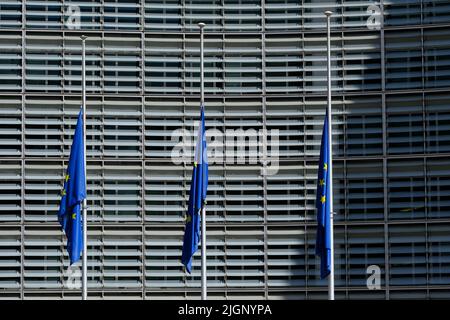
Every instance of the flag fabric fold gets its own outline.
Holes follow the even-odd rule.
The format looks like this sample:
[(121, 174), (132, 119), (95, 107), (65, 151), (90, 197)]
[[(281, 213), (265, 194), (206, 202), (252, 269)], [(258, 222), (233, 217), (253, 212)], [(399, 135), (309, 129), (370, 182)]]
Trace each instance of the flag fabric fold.
[(319, 162), (316, 198), (317, 218), (316, 251), (316, 255), (320, 257), (320, 275), (321, 279), (327, 278), (331, 271), (331, 238), (330, 217), (331, 213), (330, 202), (331, 197), (330, 190), (331, 181), (328, 169), (330, 162), (329, 146), (330, 140), (328, 126), (328, 112), (325, 117), (321, 142), (320, 157)]
[(185, 224), (185, 231), (182, 252), (182, 262), (185, 266), (187, 272), (191, 274), (192, 266), (192, 258), (194, 254), (198, 249), (198, 244), (200, 241), (200, 234), (201, 212), (203, 207), (206, 203), (206, 196), (208, 184), (208, 171), (207, 150), (205, 130), (205, 125), (204, 108), (202, 104), (200, 115), (200, 120), (194, 157), (194, 162), (189, 197), (188, 207)]
[(86, 182), (84, 156), (83, 127), (83, 110), (80, 110), (70, 153), (69, 161), (64, 181), (64, 187), (62, 191), (60, 206), (58, 214), (58, 219), (67, 238), (67, 249), (70, 259), (70, 265), (76, 263), (80, 258), (83, 248), (83, 233), (81, 212), (82, 202), (86, 197)]

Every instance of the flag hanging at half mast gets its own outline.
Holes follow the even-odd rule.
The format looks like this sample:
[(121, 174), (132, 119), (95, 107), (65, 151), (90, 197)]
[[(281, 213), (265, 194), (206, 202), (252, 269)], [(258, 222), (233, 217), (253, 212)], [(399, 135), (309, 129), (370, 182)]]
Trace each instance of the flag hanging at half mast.
[(70, 259), (70, 265), (76, 263), (80, 258), (83, 248), (83, 235), (81, 211), (82, 202), (86, 197), (86, 182), (84, 156), (83, 129), (83, 110), (80, 110), (70, 153), (69, 161), (64, 181), (64, 187), (62, 191), (62, 196), (58, 215), (58, 219), (64, 231), (67, 238), (67, 249)]
[(194, 157), (194, 163), (191, 184), (190, 188), (188, 208), (186, 216), (185, 230), (182, 253), (182, 262), (185, 266), (188, 273), (191, 273), (192, 265), (192, 258), (194, 254), (198, 249), (198, 244), (200, 241), (200, 234), (201, 212), (206, 203), (206, 196), (208, 184), (208, 172), (207, 149), (205, 127), (204, 107), (201, 105), (200, 120)]
[(320, 257), (321, 268), (320, 273), (321, 279), (325, 278), (330, 274), (331, 268), (331, 231), (330, 224), (331, 212), (330, 201), (331, 197), (330, 190), (331, 182), (328, 168), (330, 163), (329, 145), (330, 141), (328, 126), (328, 112), (325, 117), (322, 136), (318, 172), (318, 177), (316, 197), (317, 219), (316, 250), (316, 255)]

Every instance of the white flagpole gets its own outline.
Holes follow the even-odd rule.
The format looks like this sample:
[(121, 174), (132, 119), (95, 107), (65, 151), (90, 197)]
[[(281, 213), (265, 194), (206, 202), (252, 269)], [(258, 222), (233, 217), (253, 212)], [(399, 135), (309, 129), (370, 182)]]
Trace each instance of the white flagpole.
[[(206, 301), (207, 297), (207, 278), (206, 255), (206, 208), (205, 204), (202, 204), (201, 229), (201, 284), (201, 299)], [(205, 23), (198, 23), (200, 30), (200, 90), (201, 106), (204, 106), (204, 31)], [(201, 156), (203, 162), (203, 153)]]
[(328, 296), (329, 300), (334, 300), (334, 245), (333, 208), (333, 171), (332, 142), (332, 125), (331, 90), (331, 56), (330, 33), (330, 18), (333, 12), (329, 11), (325, 11), (324, 13), (327, 19), (327, 100), (328, 132), (329, 138), (328, 148), (329, 160), (328, 169), (330, 180), (330, 186), (329, 184), (330, 192), (330, 230), (331, 252), (331, 260), (330, 273), (328, 277)]
[[(84, 156), (85, 182), (86, 189), (87, 194), (87, 176), (86, 145), (86, 81), (85, 58), (85, 44), (86, 36), (82, 35), (81, 37), (82, 43), (82, 95), (83, 117), (83, 134)], [(87, 195), (86, 193), (86, 197), (83, 201), (83, 242), (82, 265), (82, 299), (87, 301), (87, 199)]]

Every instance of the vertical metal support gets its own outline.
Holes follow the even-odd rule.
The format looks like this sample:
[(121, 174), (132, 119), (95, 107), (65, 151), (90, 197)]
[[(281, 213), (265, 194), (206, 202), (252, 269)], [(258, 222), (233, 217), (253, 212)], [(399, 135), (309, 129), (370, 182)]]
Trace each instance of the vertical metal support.
[[(207, 278), (206, 255), (206, 207), (204, 203), (202, 207), (201, 226), (201, 299), (206, 301), (207, 297)], [(199, 23), (198, 25), (200, 29), (200, 94), (201, 106), (204, 107), (204, 31), (205, 23)]]
[[(142, 176), (141, 181), (141, 199), (145, 199), (145, 181), (146, 177), (145, 168), (145, 163), (146, 159), (145, 154), (145, 87), (146, 80), (145, 69), (145, 1), (141, 0), (140, 2), (141, 18), (140, 22), (141, 38), (141, 55), (140, 59), (141, 63), (141, 99), (141, 129), (141, 149), (142, 155), (141, 166), (141, 172)], [(141, 257), (142, 261), (142, 296), (143, 300), (147, 299), (146, 294), (147, 282), (147, 271), (145, 262), (146, 258), (145, 232), (146, 228), (145, 226), (146, 216), (146, 204), (145, 200), (142, 200), (142, 218), (141, 234), (142, 248), (141, 246), (142, 253)]]
[(330, 33), (330, 18), (333, 12), (329, 11), (324, 11), (327, 21), (327, 109), (328, 125), (329, 143), (328, 142), (329, 151), (328, 149), (330, 161), (329, 165), (330, 187), (330, 227), (331, 257), (330, 263), (331, 261), (330, 273), (328, 277), (328, 296), (329, 300), (334, 300), (334, 229), (333, 222), (334, 218), (333, 207), (333, 168), (332, 145), (332, 121), (331, 94), (331, 56)]
[[(25, 251), (25, 212), (25, 167), (26, 163), (25, 150), (25, 113), (26, 89), (25, 91), (26, 83), (26, 74), (25, 70), (26, 60), (26, 33), (25, 28), (22, 28), (21, 51), (21, 139), (22, 143), (21, 148), (21, 205), (20, 228), (21, 232), (20, 253), (21, 258), (20, 271), (20, 297), (23, 301), (25, 299), (24, 292), (24, 272), (25, 270), (24, 265), (25, 259), (24, 255)], [(22, 3), (22, 26), (26, 26), (26, 4), (24, 0)]]
[[(87, 162), (86, 159), (87, 158), (86, 151), (86, 105), (86, 80), (85, 57), (85, 44), (86, 36), (82, 35), (81, 37), (82, 43), (82, 96), (83, 118), (83, 134), (84, 156), (84, 163), (86, 192), (87, 193)], [(87, 301), (87, 198), (87, 194), (86, 197), (83, 201), (83, 242), (82, 265), (82, 299)]]
[[(266, 90), (266, 81), (262, 81), (262, 112), (263, 132), (262, 136), (263, 142), (262, 153), (261, 155), (263, 160), (262, 167), (263, 173), (262, 177), (264, 198), (263, 197), (264, 215), (264, 282), (265, 300), (269, 299), (269, 288), (268, 284), (269, 280), (268, 273), (268, 227), (267, 223), (268, 219), (267, 215), (267, 174), (268, 152), (268, 141), (267, 118), (266, 105), (267, 107)], [(261, 37), (261, 46), (262, 62), (261, 79), (266, 79), (266, 45), (265, 47), (266, 36), (265, 32), (262, 32)], [(262, 30), (265, 30), (265, 1), (261, 1), (261, 24)]]
[(386, 72), (385, 65), (386, 67), (385, 58), (385, 43), (384, 20), (384, 0), (380, 0), (381, 11), (380, 42), (381, 75), (382, 105), (382, 119), (383, 161), (383, 205), (384, 227), (384, 252), (385, 282), (385, 299), (389, 301), (390, 295), (389, 289), (390, 287), (390, 277), (389, 254), (389, 234), (388, 189), (387, 144), (387, 120), (386, 97)]
[(198, 25), (200, 29), (200, 101), (202, 106), (204, 103), (204, 30), (205, 24), (203, 23), (198, 23)]

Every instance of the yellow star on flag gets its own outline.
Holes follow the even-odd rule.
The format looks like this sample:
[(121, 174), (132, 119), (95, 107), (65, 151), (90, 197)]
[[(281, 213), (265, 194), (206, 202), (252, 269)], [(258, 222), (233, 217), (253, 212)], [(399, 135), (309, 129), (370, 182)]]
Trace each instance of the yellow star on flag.
[(65, 178), (66, 183), (69, 179), (69, 175), (66, 175)]
[(76, 213), (73, 213), (72, 215), (72, 219), (76, 219)]
[(323, 197), (322, 195), (320, 200), (322, 204), (326, 202), (326, 198), (324, 194)]
[(66, 191), (64, 188), (61, 192), (61, 195), (64, 196), (66, 195)]
[(325, 184), (324, 179), (320, 179), (319, 181), (319, 185), (322, 186), (326, 185)]
[(328, 166), (327, 167), (327, 163), (324, 163), (324, 170), (327, 170)]
[(188, 223), (192, 221), (192, 217), (190, 215), (186, 215), (185, 218), (186, 223)]

